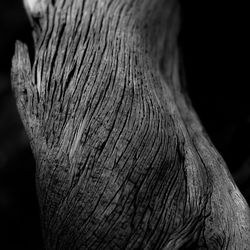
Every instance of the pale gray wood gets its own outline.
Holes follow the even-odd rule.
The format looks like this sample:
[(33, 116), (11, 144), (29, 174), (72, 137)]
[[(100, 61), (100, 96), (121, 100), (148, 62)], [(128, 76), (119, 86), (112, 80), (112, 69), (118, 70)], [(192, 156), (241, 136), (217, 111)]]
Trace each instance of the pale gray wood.
[(34, 28), (35, 59), (31, 66), (27, 46), (17, 41), (12, 67), (12, 83), (21, 117), (27, 131), (36, 160), (37, 191), (39, 198), (45, 245), (47, 249), (216, 249), (250, 249), (250, 214), (248, 205), (235, 184), (224, 161), (208, 138), (182, 86), (184, 80), (180, 67), (177, 40), (179, 21), (179, 6), (176, 0), (76, 0), (38, 1), (25, 0), (25, 7)]

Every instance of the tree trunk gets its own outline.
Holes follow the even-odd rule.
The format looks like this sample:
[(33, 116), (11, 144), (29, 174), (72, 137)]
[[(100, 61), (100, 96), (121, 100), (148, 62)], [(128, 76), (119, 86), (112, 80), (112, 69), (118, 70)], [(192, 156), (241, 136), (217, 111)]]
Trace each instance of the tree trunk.
[(179, 60), (177, 41), (179, 18), (179, 6), (176, 0), (54, 0), (23, 0), (34, 29), (35, 56), (31, 66), (27, 46), (17, 41), (12, 66), (12, 83), (21, 117), (28, 135), (37, 163), (36, 173), (38, 194), (46, 249), (224, 249), (250, 249), (250, 210), (245, 200), (234, 183), (225, 163), (208, 138), (183, 88), (183, 75)]

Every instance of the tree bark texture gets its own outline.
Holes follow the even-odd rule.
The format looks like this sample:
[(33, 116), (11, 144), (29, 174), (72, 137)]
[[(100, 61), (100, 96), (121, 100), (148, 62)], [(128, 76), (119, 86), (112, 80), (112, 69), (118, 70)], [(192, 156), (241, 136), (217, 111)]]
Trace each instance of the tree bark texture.
[(250, 249), (250, 214), (248, 205), (236, 186), (223, 160), (207, 136), (184, 90), (183, 83), (183, 73), (180, 64), (177, 42), (179, 22), (179, 6), (176, 0), (26, 0), (24, 4), (34, 29), (35, 57), (31, 64), (27, 46), (17, 41), (12, 66), (12, 83), (21, 117), (28, 135), (37, 162), (36, 177), (45, 245), (46, 249), (221, 249)]

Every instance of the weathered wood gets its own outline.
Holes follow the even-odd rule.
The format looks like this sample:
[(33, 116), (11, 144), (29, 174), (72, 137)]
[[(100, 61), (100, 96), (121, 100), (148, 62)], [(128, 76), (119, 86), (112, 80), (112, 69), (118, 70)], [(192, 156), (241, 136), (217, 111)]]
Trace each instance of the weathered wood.
[(25, 7), (34, 28), (35, 58), (31, 66), (27, 46), (17, 41), (12, 67), (12, 83), (21, 117), (27, 131), (37, 163), (37, 191), (39, 198), (46, 249), (250, 249), (250, 213), (248, 205), (236, 186), (225, 163), (208, 138), (182, 87), (183, 79), (180, 67), (177, 43), (179, 6), (176, 0), (73, 0), (25, 0)]

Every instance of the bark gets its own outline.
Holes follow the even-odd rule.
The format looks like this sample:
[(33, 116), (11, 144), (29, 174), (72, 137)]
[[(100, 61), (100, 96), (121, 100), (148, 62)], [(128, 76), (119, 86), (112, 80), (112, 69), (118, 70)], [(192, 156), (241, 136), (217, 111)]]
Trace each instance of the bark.
[(27, 46), (17, 41), (12, 66), (12, 85), (16, 96), (17, 104), (37, 162), (36, 174), (38, 194), (46, 249), (250, 249), (250, 212), (247, 204), (234, 182), (225, 163), (207, 136), (185, 92), (183, 72), (179, 58), (177, 41), (179, 22), (179, 6), (176, 0), (73, 0), (25, 0), (25, 6), (34, 29), (35, 57), (31, 64)]

